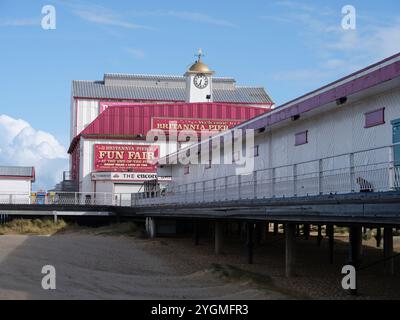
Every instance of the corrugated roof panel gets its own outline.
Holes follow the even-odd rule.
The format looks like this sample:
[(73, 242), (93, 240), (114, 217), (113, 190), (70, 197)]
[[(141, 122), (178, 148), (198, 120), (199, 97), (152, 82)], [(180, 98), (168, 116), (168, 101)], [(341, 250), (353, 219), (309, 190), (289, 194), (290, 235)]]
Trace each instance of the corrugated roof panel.
[[(107, 99), (135, 99), (167, 101), (185, 101), (185, 88), (167, 87), (152, 87), (122, 86), (106, 86), (102, 83), (86, 81), (72, 81), (72, 94), (74, 97)], [(213, 101), (218, 102), (245, 103), (272, 103), (272, 100), (263, 88), (251, 87), (234, 87), (234, 89), (213, 89)]]
[(10, 166), (0, 166), (0, 176), (4, 176), (23, 177), (34, 177), (34, 168), (32, 167), (28, 167)]

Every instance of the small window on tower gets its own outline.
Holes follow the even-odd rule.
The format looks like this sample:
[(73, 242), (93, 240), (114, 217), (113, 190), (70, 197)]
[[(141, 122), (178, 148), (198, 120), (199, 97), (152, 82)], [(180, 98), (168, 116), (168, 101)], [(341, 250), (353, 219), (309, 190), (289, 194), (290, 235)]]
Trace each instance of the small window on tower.
[(308, 130), (301, 132), (295, 134), (295, 146), (303, 145), (308, 143)]

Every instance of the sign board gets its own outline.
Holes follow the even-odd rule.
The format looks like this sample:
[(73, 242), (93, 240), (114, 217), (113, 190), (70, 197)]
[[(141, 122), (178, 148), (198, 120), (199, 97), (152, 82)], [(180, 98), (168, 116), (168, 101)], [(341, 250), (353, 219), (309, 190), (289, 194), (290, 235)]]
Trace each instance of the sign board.
[(100, 180), (115, 181), (144, 181), (153, 180), (157, 179), (160, 183), (161, 182), (171, 181), (171, 177), (157, 177), (157, 173), (148, 173), (126, 172), (93, 172), (91, 175), (92, 180), (96, 180), (96, 181)]
[(156, 173), (156, 165), (155, 163), (159, 155), (159, 148), (155, 145), (133, 145), (111, 144), (94, 144), (94, 171), (119, 172), (126, 172), (130, 171), (135, 172), (147, 172)]
[(225, 120), (203, 119), (191, 119), (169, 118), (164, 118), (152, 117), (152, 129), (158, 129), (163, 130), (167, 132), (170, 131), (177, 131), (190, 130), (198, 132), (203, 131), (215, 131), (219, 132), (227, 130), (243, 122), (240, 120)]

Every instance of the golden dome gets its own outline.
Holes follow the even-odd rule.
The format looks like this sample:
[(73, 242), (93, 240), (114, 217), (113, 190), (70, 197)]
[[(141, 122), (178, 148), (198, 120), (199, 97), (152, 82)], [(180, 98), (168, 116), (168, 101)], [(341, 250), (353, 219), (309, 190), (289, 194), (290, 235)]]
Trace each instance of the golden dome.
[(203, 63), (203, 62), (199, 60), (200, 61), (196, 61), (188, 70), (189, 72), (198, 73), (210, 74), (214, 72), (210, 70), (208, 66)]

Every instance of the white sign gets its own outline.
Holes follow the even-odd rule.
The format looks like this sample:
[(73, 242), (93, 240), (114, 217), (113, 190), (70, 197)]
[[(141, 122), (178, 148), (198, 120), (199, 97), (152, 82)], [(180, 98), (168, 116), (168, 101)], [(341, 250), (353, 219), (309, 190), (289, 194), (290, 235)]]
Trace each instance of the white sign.
[(100, 180), (123, 181), (145, 181), (158, 179), (156, 180), (160, 181), (171, 181), (171, 177), (157, 177), (157, 173), (145, 173), (125, 172), (93, 172), (92, 175), (92, 180)]

